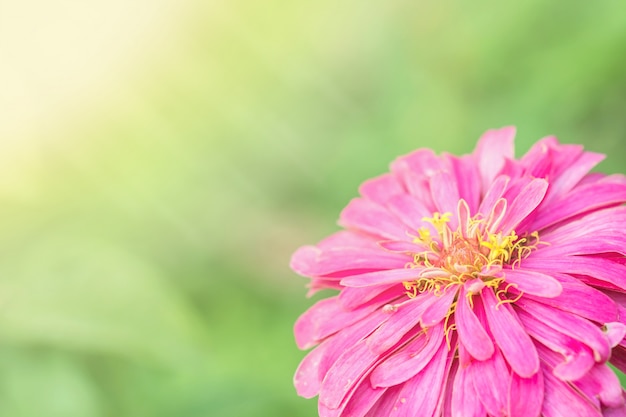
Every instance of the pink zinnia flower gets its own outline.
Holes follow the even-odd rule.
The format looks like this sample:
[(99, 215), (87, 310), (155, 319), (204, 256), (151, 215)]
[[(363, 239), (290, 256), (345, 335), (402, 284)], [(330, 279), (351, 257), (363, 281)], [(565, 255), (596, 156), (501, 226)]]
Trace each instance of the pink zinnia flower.
[(310, 398), (319, 395), (319, 413), (321, 417), (452, 416), (466, 417), (495, 416), (527, 417), (540, 416), (626, 416), (625, 396), (618, 379), (607, 363), (626, 370), (626, 205), (626, 177), (589, 172), (604, 156), (584, 151), (581, 145), (561, 145), (553, 136), (540, 140), (521, 159), (513, 159), (514, 127), (486, 132), (471, 155), (459, 157), (446, 154), (439, 156), (423, 148), (392, 162), (391, 172), (365, 182), (359, 189), (361, 196), (352, 200), (340, 215), (340, 225), (345, 228), (314, 246), (301, 247), (293, 256), (290, 266), (298, 273), (311, 278), (310, 293), (327, 288), (339, 290), (338, 295), (318, 301), (294, 324), (297, 344), (303, 350), (317, 345), (300, 364), (294, 379), (299, 395)]

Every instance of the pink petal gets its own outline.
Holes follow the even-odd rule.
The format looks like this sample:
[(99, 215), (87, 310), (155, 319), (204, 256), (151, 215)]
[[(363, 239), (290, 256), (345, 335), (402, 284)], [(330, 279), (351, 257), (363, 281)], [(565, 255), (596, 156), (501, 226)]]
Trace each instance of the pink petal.
[(589, 349), (581, 348), (576, 357), (566, 357), (565, 361), (561, 362), (554, 367), (553, 374), (563, 381), (575, 381), (585, 376), (594, 363), (593, 355), (589, 351)]
[[(371, 287), (344, 287), (338, 295), (339, 300), (345, 310), (351, 310), (356, 308), (379, 296), (381, 294), (398, 286), (390, 283), (386, 285)], [(404, 293), (404, 287), (398, 290), (397, 296), (402, 296)], [(396, 298), (395, 296), (392, 296), (392, 300)]]
[(619, 345), (614, 347), (610, 361), (612, 365), (623, 373), (626, 373), (626, 349), (623, 345)]
[(487, 219), (487, 229), (489, 233), (496, 233), (500, 230), (500, 226), (506, 214), (507, 208), (507, 200), (503, 198), (496, 201), (492, 209), (489, 213)]
[(523, 327), (512, 308), (509, 304), (502, 304), (498, 305), (499, 302), (491, 288), (484, 288), (481, 293), (488, 323), (497, 345), (500, 347), (504, 356), (514, 371), (520, 376), (528, 378), (535, 374), (539, 369), (539, 359), (534, 345), (530, 337)]
[(466, 238), (468, 234), (468, 230), (470, 229), (472, 220), (471, 217), (471, 213), (468, 205), (465, 200), (459, 200), (457, 207), (458, 228), (462, 236)]
[(559, 246), (574, 241), (578, 243), (583, 243), (588, 239), (592, 239), (598, 234), (606, 234), (612, 232), (619, 231), (621, 226), (626, 222), (626, 206), (619, 206), (600, 209), (578, 216), (547, 231), (541, 233), (541, 238), (550, 243), (550, 246), (542, 247), (542, 250), (549, 249), (553, 246)]
[(478, 169), (472, 157), (470, 156), (458, 157), (450, 155), (444, 155), (444, 157), (448, 162), (452, 169), (453, 174), (457, 184), (459, 196), (467, 202), (471, 213), (476, 213), (477, 211), (481, 194), (481, 186), (479, 182), (475, 180), (478, 177), (479, 173)]
[(547, 417), (567, 417), (571, 416), (582, 417), (602, 417), (602, 412), (591, 404), (567, 384), (560, 381), (553, 376), (550, 371), (546, 369), (543, 373), (544, 381), (544, 400), (542, 408), (542, 416)]
[(582, 275), (587, 275), (598, 280), (608, 282), (619, 288), (626, 289), (626, 276), (624, 273), (624, 267), (618, 263), (605, 258), (577, 256), (560, 257), (543, 257), (540, 253), (536, 253), (523, 260), (524, 269), (534, 270), (544, 272), (551, 275), (564, 273)]
[(590, 172), (583, 177), (577, 185), (577, 186), (581, 186), (602, 181), (609, 176), (603, 173), (597, 172)]
[[(342, 354), (354, 346), (374, 329), (387, 319), (388, 315), (379, 311), (351, 326), (347, 327), (332, 337), (326, 340), (315, 350), (310, 353), (311, 357), (307, 356), (301, 365), (296, 375), (299, 385), (303, 391), (303, 394), (311, 395), (312, 391), (319, 391), (322, 381), (331, 367), (335, 364)], [(303, 387), (306, 380), (308, 387)]]
[(604, 331), (611, 347), (614, 347), (621, 343), (626, 335), (626, 327), (623, 323), (617, 322), (610, 322), (604, 324)]
[(455, 316), (455, 320), (460, 341), (471, 356), (478, 360), (485, 360), (491, 357), (494, 352), (494, 346), (490, 337), (474, 313), (470, 306), (466, 290), (462, 288), (458, 298)]
[[(366, 339), (362, 339), (353, 346), (345, 350), (342, 355), (337, 358), (333, 365), (328, 371), (322, 382), (319, 397), (319, 401), (324, 405), (319, 408), (333, 410), (345, 407), (354, 394), (358, 386), (363, 383), (367, 383), (366, 379), (369, 372), (381, 363), (387, 359), (391, 352), (388, 352), (382, 355), (371, 350)], [(401, 338), (399, 344), (404, 344), (416, 335), (413, 333)]]
[(391, 171), (396, 174), (410, 194), (414, 196), (427, 207), (431, 213), (436, 210), (430, 197), (429, 186), (429, 178), (438, 171), (446, 169), (445, 165), (441, 159), (435, 155), (433, 151), (429, 149), (420, 149), (408, 155), (397, 158), (391, 165)]
[(413, 230), (417, 230), (425, 225), (421, 218), (432, 216), (433, 211), (413, 196), (408, 194), (400, 194), (394, 196), (388, 200), (387, 205), (388, 209), (399, 219)]
[(330, 249), (347, 248), (356, 248), (377, 249), (376, 240), (369, 235), (347, 230), (341, 230), (332, 234), (325, 238), (316, 245), (322, 251)]
[(439, 398), (439, 402), (435, 411), (433, 414), (434, 417), (451, 417), (451, 404), (454, 386), (453, 386), (454, 378), (458, 368), (458, 362), (457, 358), (450, 355), (448, 355), (448, 363), (445, 372), (444, 387), (442, 387), (442, 392)]
[[(603, 362), (609, 359), (610, 351), (610, 346), (607, 339), (599, 328), (587, 320), (578, 316), (549, 307), (529, 299), (523, 297), (515, 303), (520, 309), (535, 317), (553, 329), (582, 342), (593, 349), (594, 353), (594, 357), (597, 362)], [(520, 318), (524, 318), (520, 310)]]
[(420, 176), (413, 172), (406, 172), (402, 174), (405, 186), (411, 195), (427, 208), (430, 213), (436, 212), (436, 208), (431, 196), (429, 177)]
[(503, 196), (509, 203), (512, 203), (515, 199), (522, 191), (525, 188), (535, 180), (543, 180), (540, 178), (535, 178), (531, 176), (523, 175), (516, 176), (509, 176), (510, 178), (507, 188)]
[(404, 281), (410, 281), (419, 278), (423, 268), (404, 268), (400, 269), (393, 269), (381, 271), (369, 272), (344, 278), (340, 281), (342, 285), (349, 287), (363, 287), (383, 285), (396, 283), (400, 284)]
[(551, 298), (559, 296), (563, 290), (561, 283), (552, 277), (543, 273), (519, 269), (508, 269), (504, 271), (504, 278), (507, 283), (514, 284), (516, 288), (524, 293)]
[(582, 377), (594, 366), (595, 362), (592, 350), (581, 342), (563, 334), (547, 326), (536, 318), (530, 315), (522, 310), (518, 310), (518, 314), (529, 334), (541, 344), (536, 345), (543, 360), (547, 360), (554, 356), (554, 374), (562, 380), (567, 381), (575, 380)]
[(515, 127), (506, 127), (501, 129), (487, 131), (479, 140), (473, 154), (480, 171), (483, 186), (482, 189), (486, 190), (493, 180), (504, 166), (506, 159), (512, 159), (514, 156), (514, 147), (513, 142), (515, 135)]
[(539, 416), (542, 407), (544, 391), (543, 372), (538, 372), (529, 378), (523, 378), (515, 373), (512, 373), (509, 385), (509, 412), (508, 416), (513, 417), (534, 417)]
[(356, 383), (362, 379), (365, 374), (369, 371), (379, 357), (379, 354), (372, 352), (368, 347), (365, 340), (362, 340), (342, 354), (328, 372), (322, 383), (319, 395), (319, 401), (329, 408), (332, 409), (338, 408), (346, 396), (348, 396), (355, 387)]
[(301, 349), (307, 349), (313, 346), (323, 339), (344, 328), (358, 321), (367, 316), (379, 307), (380, 303), (371, 302), (356, 310), (346, 310), (336, 296), (319, 301), (299, 317), (294, 326), (294, 332), (297, 346)]
[(355, 198), (344, 208), (340, 215), (339, 224), (345, 228), (363, 231), (386, 239), (399, 240), (408, 240), (408, 233), (415, 235), (415, 231), (412, 231), (385, 208), (369, 200), (362, 198)]
[(428, 364), (423, 371), (404, 383), (396, 401), (393, 415), (399, 417), (413, 417), (418, 416), (431, 417), (437, 407), (439, 399), (444, 383), (446, 365), (449, 352), (445, 343), (441, 343), (437, 352), (433, 358)]
[(404, 241), (381, 241), (377, 243), (380, 247), (386, 251), (400, 253), (409, 254), (414, 254), (423, 252), (426, 250), (424, 246), (415, 243)]
[(478, 213), (487, 213), (491, 212), (496, 203), (502, 198), (507, 188), (510, 181), (510, 177), (502, 175), (499, 175), (490, 186), (487, 191), (485, 197), (483, 198), (479, 208)]
[(393, 354), (385, 361), (376, 367), (370, 376), (370, 380), (373, 387), (388, 387), (402, 383), (416, 375), (427, 366), (444, 340), (443, 325), (429, 327), (428, 331), (421, 333), (404, 347)]
[(507, 234), (514, 229), (531, 213), (536, 209), (543, 199), (548, 188), (548, 182), (543, 179), (534, 179), (523, 188), (508, 207), (505, 218), (501, 224), (500, 228), (503, 234)]
[(433, 302), (433, 298), (428, 294), (423, 294), (410, 301), (409, 303), (404, 304), (392, 313), (388, 313), (389, 317), (387, 321), (368, 337), (368, 344), (374, 352), (382, 353), (394, 346), (405, 334), (418, 325), (420, 318), (425, 310)]
[(309, 298), (321, 290), (326, 289), (341, 290), (343, 286), (339, 285), (339, 280), (336, 278), (323, 278), (313, 277), (310, 283), (305, 286), (308, 288), (306, 295)]
[(615, 408), (610, 408), (603, 410), (603, 417), (622, 417), (626, 416), (626, 406), (621, 406), (623, 407)]
[(541, 248), (541, 256), (550, 257), (562, 257), (580, 255), (589, 255), (613, 252), (626, 255), (626, 237), (622, 232), (616, 231), (605, 231), (601, 233), (591, 233), (582, 240), (572, 236), (570, 241), (564, 243), (560, 243)]
[(496, 178), (502, 175), (507, 176), (513, 178), (518, 178), (524, 176), (524, 171), (523, 167), (518, 163), (520, 162), (513, 159), (506, 159), (502, 168)]
[(323, 403), (319, 402), (319, 413), (320, 417), (338, 417), (342, 416), (359, 417), (365, 416), (381, 397), (387, 393), (387, 388), (372, 388), (369, 383), (364, 382), (359, 384), (351, 398), (344, 407), (341, 407), (334, 410), (327, 408)]
[(487, 411), (492, 416), (505, 417), (508, 409), (508, 384), (499, 381), (508, 381), (510, 374), (500, 352), (496, 349), (493, 356), (489, 359), (485, 361), (474, 361), (469, 365), (468, 370), (471, 379), (477, 396)]
[[(440, 171), (432, 176), (430, 179), (430, 187), (433, 200), (439, 213), (455, 213), (460, 197), (457, 185), (456, 178), (450, 173), (446, 171)], [(454, 230), (456, 226), (454, 218), (450, 218), (450, 228)]]
[(536, 217), (529, 229), (536, 230), (540, 230), (556, 223), (587, 211), (601, 209), (599, 208), (620, 204), (626, 201), (626, 184), (596, 183), (578, 187), (562, 197), (557, 199), (541, 208), (541, 215)]
[(300, 275), (307, 276), (309, 272), (314, 269), (317, 262), (317, 257), (321, 254), (321, 250), (314, 246), (303, 246), (298, 248), (291, 258), (290, 263), (290, 268)]
[(585, 152), (573, 162), (569, 160), (565, 169), (560, 173), (551, 181), (550, 188), (548, 192), (547, 201), (551, 201), (552, 199), (568, 192), (577, 185), (584, 176), (595, 166), (605, 158), (606, 155), (589, 152)]
[(549, 306), (555, 307), (563, 311), (570, 312), (586, 318), (600, 323), (604, 323), (616, 321), (618, 317), (618, 312), (616, 304), (612, 299), (602, 292), (582, 283), (576, 279), (564, 274), (555, 274), (555, 276), (561, 283), (563, 290), (561, 294), (552, 298), (537, 298), (530, 296), (531, 299)]
[(328, 344), (324, 343), (313, 350), (302, 360), (297, 369), (293, 380), (297, 393), (304, 398), (312, 398), (318, 394), (319, 392), (321, 380), (318, 376), (318, 368), (321, 358), (324, 354)]
[(577, 163), (584, 154), (584, 146), (575, 144), (560, 144), (555, 137), (549, 144), (550, 148), (550, 158), (552, 161), (553, 168), (551, 171), (551, 178), (555, 179), (561, 176), (568, 168)]
[(406, 155), (397, 158), (391, 165), (391, 171), (394, 172), (401, 173), (404, 171), (409, 171), (420, 176), (430, 177), (439, 171), (445, 169), (443, 162), (431, 149), (419, 149)]
[(340, 356), (370, 334), (375, 329), (382, 324), (389, 318), (389, 314), (385, 313), (380, 309), (368, 317), (358, 322), (351, 326), (345, 328), (323, 342), (324, 345), (328, 345), (319, 362), (319, 369), (318, 369), (320, 381), (323, 380), (330, 368), (336, 363)]
[(551, 152), (554, 146), (558, 146), (558, 142), (555, 137), (549, 136), (541, 139), (533, 145), (530, 149), (520, 160), (520, 165), (525, 166), (525, 174), (533, 177), (542, 178), (549, 176), (553, 168), (553, 163), (555, 162), (552, 157), (554, 152)]
[(379, 248), (374, 249), (356, 248), (340, 248), (321, 250), (313, 246), (303, 246), (294, 253), (291, 259), (290, 266), (297, 273), (304, 276), (321, 276), (328, 275), (342, 271), (352, 271), (355, 273), (366, 270), (403, 268), (412, 258), (402, 254), (388, 252), (384, 251)]
[(450, 410), (450, 398), (452, 394), (454, 376), (458, 365), (457, 355), (449, 352), (456, 352), (458, 345), (458, 340), (454, 334), (451, 338), (450, 347), (448, 351), (444, 373), (443, 385), (442, 385), (440, 394), (439, 394), (436, 407), (431, 417), (441, 417), (445, 415), (446, 409)]
[(423, 327), (431, 327), (442, 321), (448, 314), (452, 303), (457, 293), (456, 289), (451, 289), (439, 296), (432, 296), (436, 300), (430, 305), (429, 305), (421, 317), (421, 322)]
[(403, 386), (401, 385), (387, 389), (386, 393), (380, 399), (372, 408), (365, 417), (372, 417), (391, 416), (394, 409), (397, 398), (399, 393)]
[(361, 184), (359, 188), (359, 193), (364, 197), (381, 205), (383, 205), (394, 195), (404, 193), (406, 192), (394, 174), (388, 173), (368, 180)]
[(460, 364), (454, 379), (453, 392), (451, 402), (451, 416), (456, 417), (486, 417), (486, 412), (475, 390), (471, 375), (466, 366)]
[(595, 365), (585, 377), (573, 382), (580, 390), (592, 397), (598, 396), (603, 405), (614, 408), (623, 406), (625, 403), (620, 382), (616, 374), (606, 365)]

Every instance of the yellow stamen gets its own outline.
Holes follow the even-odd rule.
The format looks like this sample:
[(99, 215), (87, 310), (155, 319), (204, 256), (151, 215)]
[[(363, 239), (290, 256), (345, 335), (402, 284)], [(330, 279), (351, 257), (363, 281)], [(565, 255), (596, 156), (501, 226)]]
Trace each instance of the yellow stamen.
[(444, 332), (448, 349), (449, 351), (451, 348), (450, 333), (457, 328), (456, 323), (453, 323), (451, 326), (449, 323), (450, 318), (454, 313), (456, 310), (457, 305), (458, 301), (454, 301), (451, 305), (450, 309), (446, 315), (444, 322)]
[[(412, 268), (420, 268), (419, 277), (414, 280), (403, 282), (406, 294), (411, 299), (427, 291), (438, 297), (449, 291), (457, 291), (452, 287), (464, 285), (469, 282), (466, 297), (471, 309), (474, 305), (473, 295), (479, 294), (485, 286), (493, 290), (498, 300), (496, 308), (503, 304), (516, 303), (524, 293), (518, 290), (514, 298), (508, 298), (509, 290), (518, 286), (510, 283), (505, 285), (504, 266), (515, 268), (541, 244), (537, 231), (520, 237), (514, 230), (504, 234), (495, 230), (504, 215), (505, 206), (498, 211), (499, 215), (492, 214), (487, 220), (480, 214), (470, 217), (466, 202), (460, 201), (459, 212), (463, 214), (460, 225), (454, 231), (449, 226), (451, 214), (435, 212), (432, 217), (424, 217), (422, 220), (431, 224), (438, 234), (434, 235), (431, 228), (425, 227), (418, 228), (418, 236), (412, 236), (414, 243), (423, 247), (424, 251), (413, 254), (413, 261), (406, 266)], [(449, 323), (456, 309), (458, 301), (456, 297), (445, 317), (444, 327), (447, 342), (450, 347), (450, 333), (457, 327)], [(475, 285), (470, 282), (476, 280)]]
[(438, 212), (434, 212), (433, 217), (425, 217), (421, 220), (431, 223), (440, 234), (444, 227), (450, 220), (452, 213), (448, 212), (442, 214)]
[(429, 229), (425, 227), (422, 227), (418, 229), (419, 238), (418, 236), (414, 241), (415, 243), (422, 242), (430, 242), (431, 240), (431, 234)]
[(498, 309), (500, 305), (505, 304), (511, 304), (516, 302), (517, 301), (523, 296), (523, 292), (519, 291), (518, 295), (513, 299), (504, 298), (500, 298), (506, 296), (510, 288), (516, 288), (517, 290), (517, 285), (512, 283), (509, 283), (505, 288), (497, 291), (496, 294), (496, 298), (498, 299), (498, 303), (496, 305), (496, 310)]
[(518, 237), (513, 230), (509, 235), (503, 237), (501, 233), (494, 234), (490, 233), (487, 235), (488, 241), (480, 241), (480, 245), (489, 249), (488, 260), (493, 261), (499, 260), (502, 263), (507, 262), (511, 259), (512, 253), (518, 245), (526, 241), (526, 239), (522, 239), (518, 242)]

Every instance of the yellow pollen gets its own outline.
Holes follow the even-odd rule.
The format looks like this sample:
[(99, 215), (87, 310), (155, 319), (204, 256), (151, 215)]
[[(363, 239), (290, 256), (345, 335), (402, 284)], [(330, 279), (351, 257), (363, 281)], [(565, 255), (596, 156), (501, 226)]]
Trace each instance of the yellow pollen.
[(431, 236), (430, 231), (428, 228), (422, 227), (418, 229), (418, 231), (419, 237), (415, 237), (415, 243), (422, 242), (431, 241)]
[(525, 238), (518, 242), (518, 237), (513, 230), (509, 235), (504, 236), (500, 233), (487, 235), (488, 241), (480, 241), (480, 245), (488, 248), (490, 252), (488, 257), (490, 261), (499, 259), (503, 262), (509, 262), (515, 246), (525, 241)]
[(450, 221), (451, 213), (447, 212), (442, 214), (435, 212), (432, 218), (426, 217), (422, 218), (422, 220), (430, 223), (434, 226), (437, 231), (441, 233), (445, 225)]

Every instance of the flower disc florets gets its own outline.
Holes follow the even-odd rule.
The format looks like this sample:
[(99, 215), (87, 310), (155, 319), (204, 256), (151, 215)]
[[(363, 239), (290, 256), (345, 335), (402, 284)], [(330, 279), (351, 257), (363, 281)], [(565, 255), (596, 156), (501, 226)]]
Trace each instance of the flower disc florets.
[[(413, 261), (407, 264), (408, 268), (421, 268), (420, 276), (415, 280), (402, 282), (409, 297), (414, 298), (417, 294), (430, 291), (435, 295), (441, 295), (452, 287), (469, 282), (473, 283), (468, 288), (467, 296), (478, 294), (485, 286), (493, 288), (497, 295), (507, 292), (510, 287), (517, 287), (513, 283), (501, 288), (504, 281), (502, 268), (506, 265), (513, 269), (539, 245), (539, 236), (536, 231), (520, 238), (513, 229), (504, 235), (501, 231), (495, 232), (497, 219), (484, 219), (480, 214), (470, 218), (467, 202), (460, 200), (458, 207), (459, 218), (466, 219), (465, 224), (459, 224), (454, 232), (449, 225), (452, 214), (448, 212), (443, 214), (435, 212), (432, 217), (423, 217), (423, 221), (430, 223), (431, 228), (423, 227), (418, 230), (418, 236), (413, 237), (413, 242), (424, 250), (413, 254)], [(513, 299), (502, 299), (501, 302), (513, 302)], [(522, 293), (518, 292), (516, 298), (520, 297)], [(434, 228), (435, 234), (431, 233)]]

